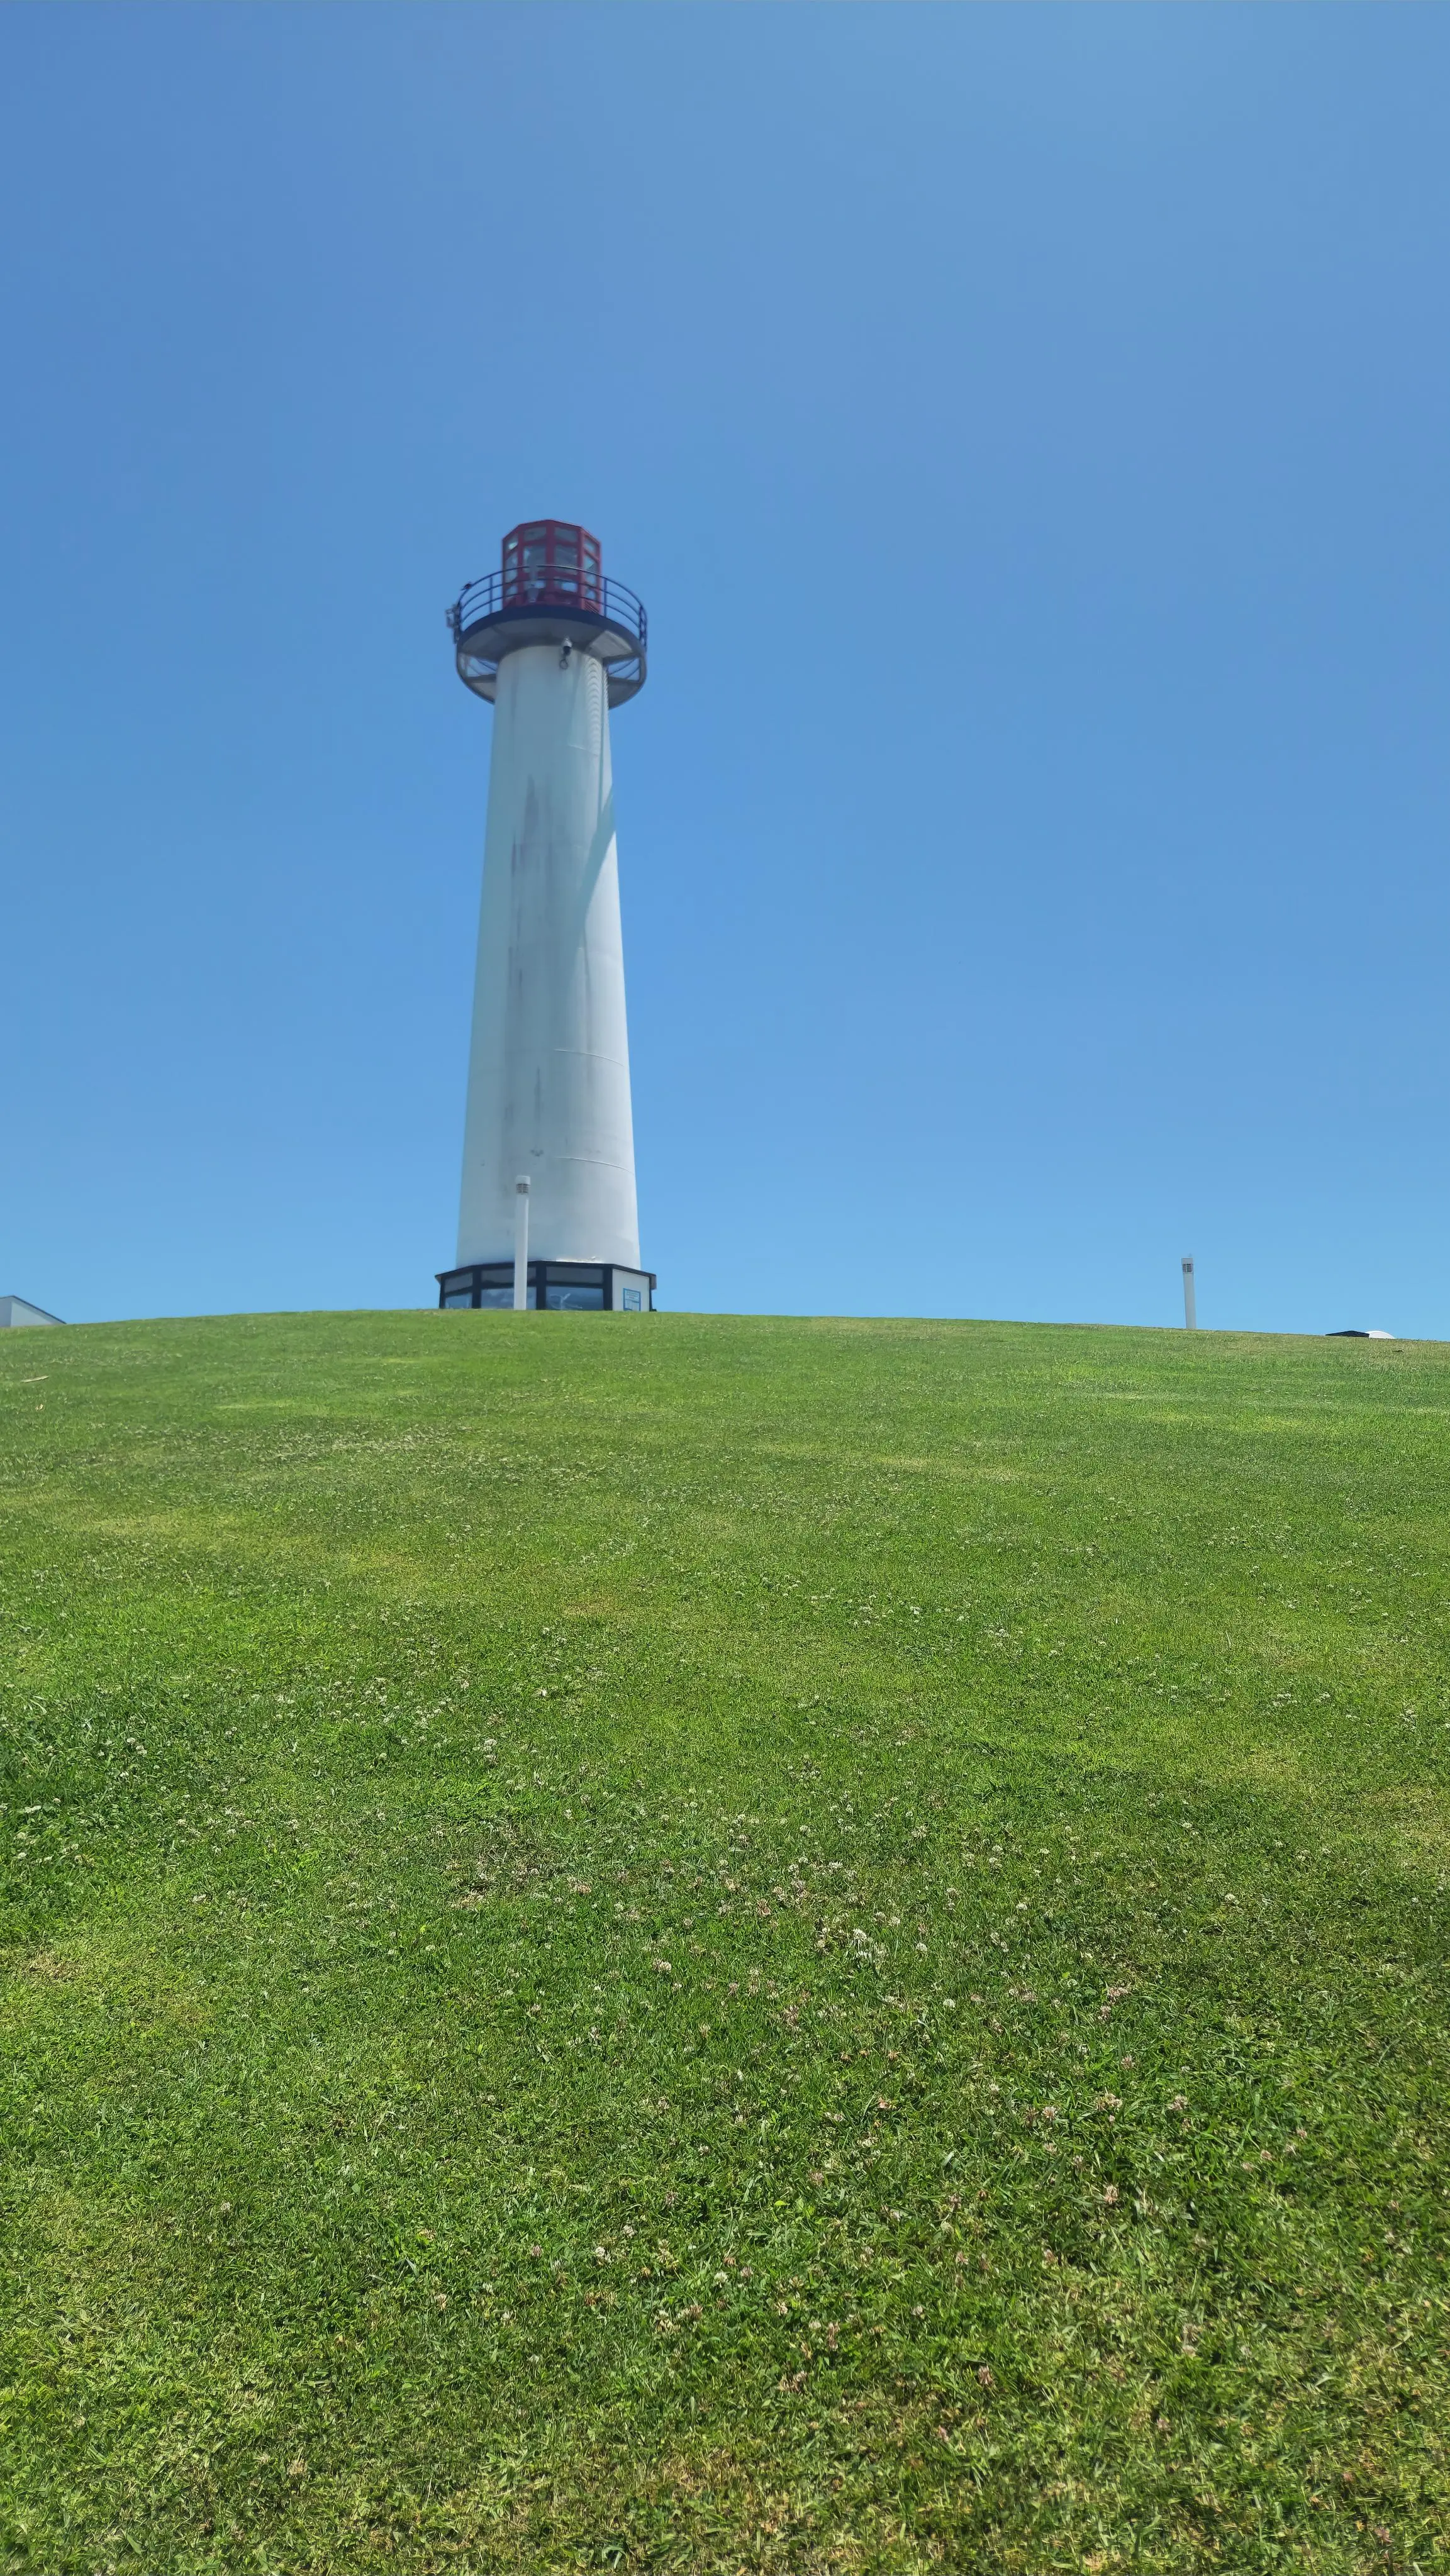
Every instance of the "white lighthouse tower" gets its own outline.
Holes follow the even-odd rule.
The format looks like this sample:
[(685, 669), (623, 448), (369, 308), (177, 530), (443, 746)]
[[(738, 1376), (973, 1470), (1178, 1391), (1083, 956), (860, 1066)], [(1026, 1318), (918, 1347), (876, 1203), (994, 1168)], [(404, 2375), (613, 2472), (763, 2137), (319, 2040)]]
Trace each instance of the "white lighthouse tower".
[[(442, 1307), (512, 1307), (518, 1247), (520, 1303), (550, 1309), (650, 1309), (655, 1281), (640, 1265), (608, 711), (637, 693), (646, 675), (647, 617), (635, 594), (602, 574), (598, 540), (576, 523), (538, 519), (505, 536), (501, 569), (466, 588), (449, 613), (460, 678), (495, 707), (456, 1266), (438, 1275)], [(527, 1215), (527, 1259), (517, 1228)]]

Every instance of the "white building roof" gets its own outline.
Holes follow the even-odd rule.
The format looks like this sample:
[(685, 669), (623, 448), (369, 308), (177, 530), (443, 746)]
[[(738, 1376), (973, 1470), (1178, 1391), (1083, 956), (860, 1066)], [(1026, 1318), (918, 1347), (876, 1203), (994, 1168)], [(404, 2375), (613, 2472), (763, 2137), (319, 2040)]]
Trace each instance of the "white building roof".
[(0, 1328), (12, 1326), (59, 1325), (63, 1320), (19, 1296), (3, 1295), (0, 1299)]

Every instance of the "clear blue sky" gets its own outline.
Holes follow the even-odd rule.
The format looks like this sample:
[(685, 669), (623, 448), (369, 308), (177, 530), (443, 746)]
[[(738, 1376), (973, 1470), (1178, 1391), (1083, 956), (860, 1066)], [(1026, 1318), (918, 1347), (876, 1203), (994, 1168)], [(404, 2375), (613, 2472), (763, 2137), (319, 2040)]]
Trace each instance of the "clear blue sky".
[(0, 235), (4, 241), (0, 1284), (70, 1316), (429, 1303), (452, 1248), (490, 720), (453, 678), (443, 608), (523, 515), (580, 516), (651, 610), (652, 678), (614, 730), (644, 1250), (669, 1307), (1177, 1321), (1180, 1254), (1196, 1254), (1205, 1324), (1450, 1336), (1447, 1156), (1450, 10), (1412, 5), (428, 5), (12, 5), (0, 10)]

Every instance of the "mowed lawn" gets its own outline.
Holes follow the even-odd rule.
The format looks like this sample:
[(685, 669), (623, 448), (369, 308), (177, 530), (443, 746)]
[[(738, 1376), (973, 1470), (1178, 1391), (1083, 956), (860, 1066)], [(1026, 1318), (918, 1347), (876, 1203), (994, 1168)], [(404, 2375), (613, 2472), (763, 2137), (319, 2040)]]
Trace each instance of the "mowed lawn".
[(168, 1322), (0, 1336), (4, 1957), (0, 2566), (32, 2576), (555, 2570), (1433, 2570), (1450, 2563), (1446, 1937), (1450, 1348), (971, 1324), (403, 1313)]

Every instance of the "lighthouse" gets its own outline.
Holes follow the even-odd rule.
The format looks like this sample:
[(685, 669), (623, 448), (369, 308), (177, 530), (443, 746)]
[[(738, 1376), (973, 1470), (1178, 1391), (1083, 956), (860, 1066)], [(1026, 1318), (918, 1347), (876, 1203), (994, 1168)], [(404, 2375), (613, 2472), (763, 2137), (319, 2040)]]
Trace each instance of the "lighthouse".
[(448, 613), (459, 677), (494, 713), (456, 1265), (437, 1275), (441, 1307), (649, 1311), (656, 1280), (640, 1263), (609, 724), (610, 710), (637, 694), (646, 679), (647, 621), (642, 603), (625, 585), (603, 576), (599, 540), (579, 524), (547, 519), (522, 523), (504, 537), (500, 569), (466, 587)]

